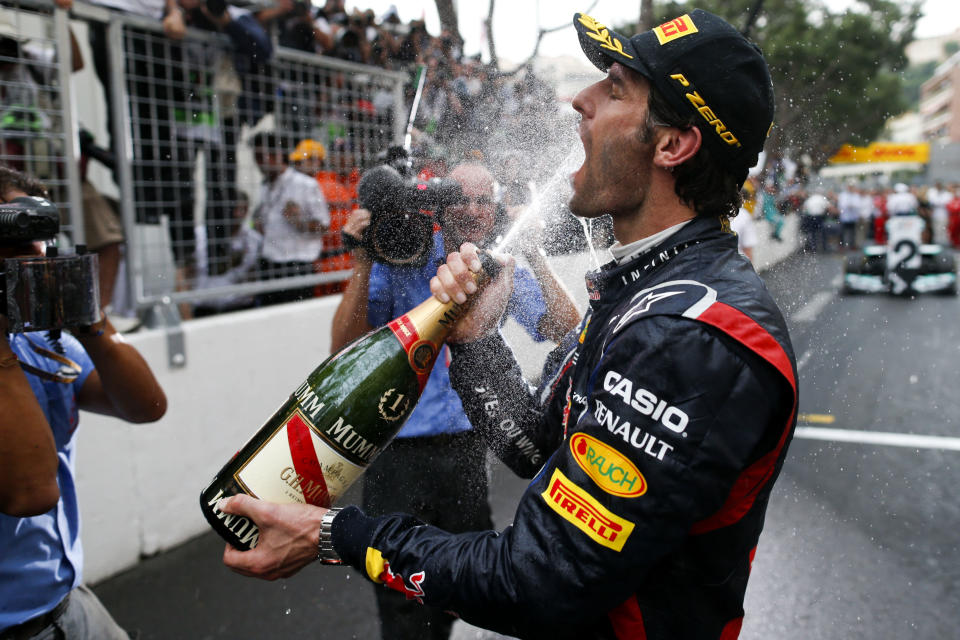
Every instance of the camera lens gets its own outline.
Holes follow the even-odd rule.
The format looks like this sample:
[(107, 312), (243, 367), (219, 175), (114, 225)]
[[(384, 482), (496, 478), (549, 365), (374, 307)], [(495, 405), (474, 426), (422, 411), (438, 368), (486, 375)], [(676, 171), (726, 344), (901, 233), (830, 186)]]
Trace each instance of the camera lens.
[(385, 262), (397, 265), (420, 265), (426, 261), (431, 244), (433, 226), (432, 219), (427, 216), (416, 213), (402, 213), (391, 215), (382, 215), (368, 229), (369, 241), (374, 253)]

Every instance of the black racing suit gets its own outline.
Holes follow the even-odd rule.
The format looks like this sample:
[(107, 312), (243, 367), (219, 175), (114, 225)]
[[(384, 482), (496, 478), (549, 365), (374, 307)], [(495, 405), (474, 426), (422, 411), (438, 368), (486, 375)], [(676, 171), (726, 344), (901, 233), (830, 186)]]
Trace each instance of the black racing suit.
[(780, 470), (796, 419), (796, 366), (783, 317), (748, 261), (737, 254), (737, 241), (723, 218), (696, 218), (652, 250), (622, 265), (610, 264), (587, 276), (591, 305), (581, 325), (551, 354), (540, 389), (530, 390), (500, 335), (455, 348), (451, 377), (469, 417), (502, 459), (521, 475), (536, 474), (517, 507), (513, 525), (502, 530), (452, 535), (402, 514), (370, 519), (354, 506), (343, 510), (333, 522), (333, 545), (344, 561), (422, 603), (451, 610), (470, 623), (522, 638), (624, 638), (732, 640), (740, 633), (745, 588), (772, 486)]

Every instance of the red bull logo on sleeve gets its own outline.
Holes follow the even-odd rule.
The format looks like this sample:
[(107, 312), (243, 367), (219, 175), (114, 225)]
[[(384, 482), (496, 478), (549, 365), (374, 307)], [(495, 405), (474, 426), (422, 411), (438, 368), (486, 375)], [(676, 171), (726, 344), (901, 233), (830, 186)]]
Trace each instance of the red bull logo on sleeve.
[(563, 518), (575, 526), (595, 542), (603, 546), (620, 552), (634, 528), (634, 523), (619, 517), (608, 510), (587, 492), (572, 482), (559, 470), (559, 469), (555, 469), (547, 488), (541, 495), (546, 504)]
[(387, 587), (404, 594), (407, 600), (415, 600), (422, 605), (425, 593), (422, 587), (425, 577), (425, 572), (421, 571), (410, 575), (409, 586), (402, 576), (393, 572), (388, 561), (384, 558), (379, 550), (368, 546), (365, 561), (365, 566), (368, 576), (376, 583), (382, 583)]

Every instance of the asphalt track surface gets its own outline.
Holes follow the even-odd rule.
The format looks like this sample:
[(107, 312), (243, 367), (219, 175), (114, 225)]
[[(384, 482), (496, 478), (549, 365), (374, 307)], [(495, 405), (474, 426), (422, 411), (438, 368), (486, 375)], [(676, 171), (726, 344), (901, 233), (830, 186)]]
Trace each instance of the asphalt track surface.
[[(747, 594), (743, 640), (889, 639), (934, 640), (960, 638), (960, 500), (955, 489), (960, 483), (960, 300), (950, 297), (839, 296), (839, 255), (797, 255), (763, 275), (788, 318), (800, 368), (800, 426), (770, 505)], [(120, 623), (144, 639), (378, 638), (378, 627), (371, 587), (353, 570), (313, 566), (291, 579), (270, 584), (231, 574), (220, 562), (223, 545), (212, 532), (143, 562), (135, 568), (95, 586), (95, 590)], [(508, 524), (523, 483), (499, 467), (494, 469), (492, 497), (497, 527)], [(457, 640), (498, 637), (461, 625), (454, 631)]]

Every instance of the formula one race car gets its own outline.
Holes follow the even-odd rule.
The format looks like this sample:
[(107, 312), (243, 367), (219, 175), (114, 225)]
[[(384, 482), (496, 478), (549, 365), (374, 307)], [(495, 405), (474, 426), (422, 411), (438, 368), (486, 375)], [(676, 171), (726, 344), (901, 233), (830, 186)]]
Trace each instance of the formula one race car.
[(939, 245), (922, 243), (922, 235), (926, 222), (918, 215), (892, 216), (886, 223), (887, 245), (866, 246), (861, 255), (847, 257), (845, 266), (843, 284), (843, 293), (870, 293), (881, 292), (899, 295), (910, 295), (929, 292), (950, 295), (957, 295), (957, 280), (956, 261), (952, 251)]

